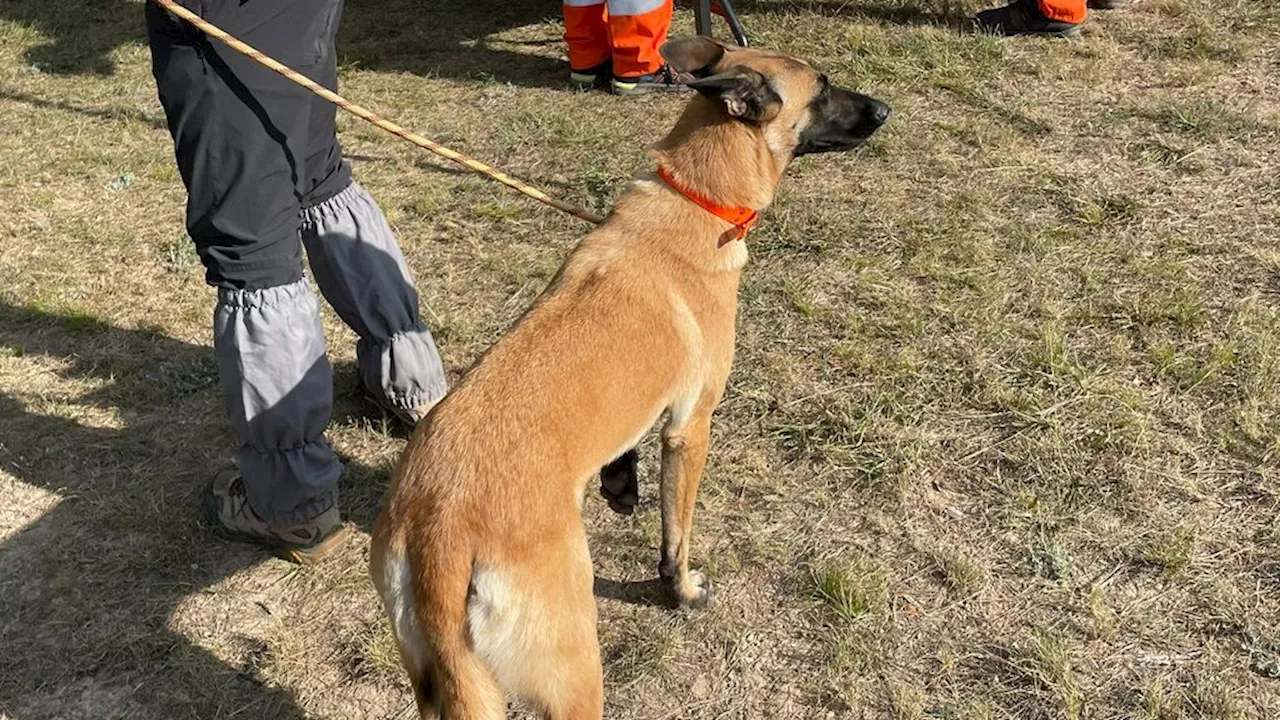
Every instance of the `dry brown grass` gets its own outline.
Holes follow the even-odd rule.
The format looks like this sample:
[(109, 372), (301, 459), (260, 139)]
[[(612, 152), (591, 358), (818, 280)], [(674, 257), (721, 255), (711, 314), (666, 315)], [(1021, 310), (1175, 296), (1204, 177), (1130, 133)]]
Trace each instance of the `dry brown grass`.
[[(611, 718), (1280, 718), (1280, 302), (1280, 6), (1261, 0), (1153, 0), (1093, 18), (1080, 41), (996, 40), (957, 31), (974, 0), (741, 1), (754, 41), (798, 53), (893, 104), (895, 119), (865, 151), (799, 161), (758, 231), (743, 288), (738, 365), (716, 424), (694, 555), (717, 582), (715, 606), (687, 617), (649, 605), (659, 531), (649, 448), (643, 510), (626, 519), (589, 500)], [(182, 193), (150, 79), (136, 1), (6, 0), (0, 9), (0, 506), (0, 715), (15, 718), (409, 717), (410, 699), (365, 574), (367, 536), (362, 531), (334, 563), (306, 572), (206, 537), (193, 522), (200, 485), (231, 451), (207, 343), (212, 297), (182, 231)], [(342, 43), (344, 92), (378, 111), (594, 208), (605, 208), (680, 108), (673, 98), (626, 100), (561, 91), (555, 3), (350, 1)], [(530, 303), (585, 227), (347, 120), (343, 142), (399, 232), (450, 367), (461, 371)], [(349, 463), (342, 502), (349, 519), (367, 531), (402, 438), (355, 400), (351, 333), (326, 318), (340, 395), (330, 438)]]

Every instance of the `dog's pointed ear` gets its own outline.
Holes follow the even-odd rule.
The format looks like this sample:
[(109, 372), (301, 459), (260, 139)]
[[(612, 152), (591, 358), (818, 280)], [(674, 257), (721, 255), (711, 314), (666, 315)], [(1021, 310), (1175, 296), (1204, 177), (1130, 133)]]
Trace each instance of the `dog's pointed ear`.
[(673, 40), (666, 43), (658, 50), (675, 72), (701, 76), (708, 75), (724, 56), (725, 47), (712, 39), (706, 37), (699, 36)]
[(781, 109), (782, 100), (763, 74), (750, 68), (738, 66), (721, 73), (686, 83), (705, 97), (722, 103), (729, 115), (757, 124), (772, 120)]

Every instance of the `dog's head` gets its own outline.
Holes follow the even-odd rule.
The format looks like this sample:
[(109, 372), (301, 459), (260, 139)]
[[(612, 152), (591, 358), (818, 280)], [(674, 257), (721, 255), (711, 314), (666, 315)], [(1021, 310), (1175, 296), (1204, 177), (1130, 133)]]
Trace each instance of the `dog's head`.
[(737, 47), (704, 37), (692, 37), (667, 42), (660, 50), (673, 69), (694, 78), (686, 84), (717, 105), (732, 119), (760, 127), (772, 153), (786, 160), (805, 154), (850, 150), (865, 141), (887, 120), (891, 109), (884, 103), (862, 94), (832, 85), (825, 76), (806, 62), (781, 53)]

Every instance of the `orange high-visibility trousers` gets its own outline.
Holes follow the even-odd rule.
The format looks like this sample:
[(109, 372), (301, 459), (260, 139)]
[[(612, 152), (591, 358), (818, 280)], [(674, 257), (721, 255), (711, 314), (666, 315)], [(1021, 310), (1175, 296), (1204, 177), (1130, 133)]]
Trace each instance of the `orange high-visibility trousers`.
[(662, 66), (663, 60), (658, 49), (666, 40), (673, 13), (673, 0), (564, 0), (565, 38), (568, 48), (570, 68), (574, 70), (589, 70), (612, 60), (612, 71), (615, 76), (626, 78), (637, 77), (654, 73)]
[(1087, 16), (1086, 0), (1037, 0), (1040, 11), (1046, 17), (1052, 20), (1076, 24), (1083, 23)]

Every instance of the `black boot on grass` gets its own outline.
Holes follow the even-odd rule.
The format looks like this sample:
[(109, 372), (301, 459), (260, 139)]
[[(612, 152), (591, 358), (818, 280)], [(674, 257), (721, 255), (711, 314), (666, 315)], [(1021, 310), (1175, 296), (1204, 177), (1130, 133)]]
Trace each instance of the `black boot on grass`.
[(1072, 37), (1080, 33), (1080, 25), (1051, 19), (1046, 17), (1041, 13), (1035, 0), (1015, 0), (1008, 5), (979, 12), (975, 18), (975, 24), (979, 31), (999, 35), (1037, 35), (1059, 37)]

